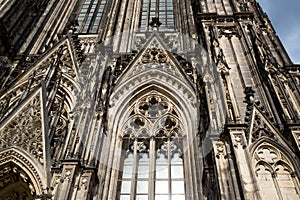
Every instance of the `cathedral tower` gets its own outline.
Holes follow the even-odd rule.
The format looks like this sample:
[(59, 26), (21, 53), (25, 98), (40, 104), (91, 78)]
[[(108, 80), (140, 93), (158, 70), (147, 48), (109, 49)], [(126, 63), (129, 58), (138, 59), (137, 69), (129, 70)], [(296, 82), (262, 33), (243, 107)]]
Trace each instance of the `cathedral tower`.
[(300, 66), (292, 63), (274, 30), (267, 16), (255, 0), (39, 0), (0, 0), (0, 199), (35, 199), (152, 200), (277, 199), (300, 199), (300, 194)]

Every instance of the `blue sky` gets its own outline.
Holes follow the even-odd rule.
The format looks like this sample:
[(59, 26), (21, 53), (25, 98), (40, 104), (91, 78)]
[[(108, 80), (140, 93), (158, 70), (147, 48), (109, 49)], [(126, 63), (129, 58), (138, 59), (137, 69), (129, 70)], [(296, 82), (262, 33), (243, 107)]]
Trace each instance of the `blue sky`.
[(295, 64), (300, 64), (300, 0), (257, 0), (263, 9), (269, 17), (276, 32), (287, 51), (290, 57)]

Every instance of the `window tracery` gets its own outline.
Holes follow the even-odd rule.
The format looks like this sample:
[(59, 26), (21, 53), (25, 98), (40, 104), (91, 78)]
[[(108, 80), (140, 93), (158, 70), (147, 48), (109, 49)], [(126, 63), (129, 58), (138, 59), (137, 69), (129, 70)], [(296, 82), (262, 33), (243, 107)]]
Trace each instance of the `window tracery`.
[(299, 184), (292, 165), (287, 157), (279, 150), (270, 145), (261, 145), (256, 151), (254, 156), (256, 163), (256, 174), (261, 192), (262, 196), (262, 199), (268, 198), (269, 199), (299, 199), (298, 183)]
[(150, 95), (142, 97), (134, 106), (128, 120), (125, 124), (123, 130), (124, 130), (123, 135), (130, 135), (133, 137), (139, 137), (142, 135), (154, 136), (158, 134), (172, 135), (172, 133), (177, 134), (181, 134), (180, 123), (178, 116), (177, 111), (175, 107), (170, 100), (163, 96), (156, 93), (151, 93)]
[(123, 151), (121, 169), (119, 176), (118, 186), (120, 193), (120, 199), (130, 199), (131, 195), (139, 199), (155, 198), (156, 200), (163, 199), (185, 199), (185, 192), (184, 185), (185, 185), (183, 156), (182, 147), (182, 125), (179, 119), (179, 115), (173, 103), (166, 97), (155, 92), (144, 96), (137, 101), (133, 107), (128, 120), (125, 123), (122, 130), (122, 145)]

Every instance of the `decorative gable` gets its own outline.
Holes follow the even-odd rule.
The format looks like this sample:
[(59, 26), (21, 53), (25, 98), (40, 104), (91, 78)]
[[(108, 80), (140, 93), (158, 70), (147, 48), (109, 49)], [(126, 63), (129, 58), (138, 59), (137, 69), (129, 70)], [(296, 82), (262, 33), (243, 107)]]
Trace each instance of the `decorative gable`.
[[(156, 86), (160, 85), (175, 91), (182, 94), (179, 94), (193, 103), (196, 98), (194, 94), (195, 89), (191, 80), (187, 77), (194, 72), (191, 70), (187, 70), (182, 66), (184, 63), (177, 59), (174, 55), (167, 51), (167, 48), (164, 44), (159, 37), (154, 34), (148, 41), (144, 46), (143, 50), (138, 53), (128, 64), (123, 71), (119, 75), (117, 79), (115, 87), (114, 92), (111, 97), (111, 101), (112, 105), (122, 97), (124, 93), (130, 93), (135, 92), (133, 88), (137, 90), (146, 86), (154, 85)], [(190, 64), (188, 68), (192, 68)]]
[(162, 71), (175, 76), (179, 76), (183, 77), (180, 72), (180, 70), (176, 67), (174, 66), (178, 65), (180, 65), (175, 57), (168, 51), (168, 47), (166, 47), (160, 39), (159, 36), (154, 35), (144, 46), (143, 50), (138, 54), (135, 57), (129, 64), (127, 68), (121, 76), (122, 77), (120, 81), (118, 82), (123, 81), (135, 75), (137, 75), (152, 69)]
[(260, 139), (264, 137), (272, 140), (275, 141), (281, 140), (283, 142), (279, 132), (277, 129), (267, 117), (255, 106), (254, 105), (253, 109), (250, 126), (249, 130), (249, 134), (248, 143), (250, 144), (254, 143)]
[(6, 118), (1, 121), (0, 126), (0, 149), (3, 149), (11, 147), (18, 147), (23, 150), (29, 153), (41, 163), (44, 164), (43, 149), (44, 143), (43, 145), (42, 123), (41, 108), (40, 90), (37, 90), (34, 95), (33, 95), (25, 101), (13, 113)]
[(269, 121), (260, 111), (256, 106), (254, 106), (252, 115), (251, 119), (253, 119), (251, 121), (249, 133), (249, 144), (253, 143), (259, 139), (263, 137), (266, 137), (275, 140), (277, 140), (277, 138), (275, 135), (275, 134), (277, 131)]

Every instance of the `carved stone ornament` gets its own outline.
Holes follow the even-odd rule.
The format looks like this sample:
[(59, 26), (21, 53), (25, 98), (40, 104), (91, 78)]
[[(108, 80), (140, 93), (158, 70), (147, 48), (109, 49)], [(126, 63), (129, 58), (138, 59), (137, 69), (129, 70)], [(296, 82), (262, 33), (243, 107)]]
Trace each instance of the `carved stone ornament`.
[(256, 106), (254, 106), (254, 108), (252, 116), (252, 121), (250, 126), (249, 135), (249, 143), (253, 143), (263, 137), (266, 137), (275, 141), (276, 141), (280, 138), (277, 137), (277, 131), (272, 125), (270, 121), (260, 112)]
[(260, 116), (255, 116), (255, 120), (254, 122), (252, 131), (251, 136), (251, 141), (252, 143), (259, 139), (260, 138), (264, 136), (265, 136), (271, 139), (277, 140), (276, 136), (275, 135), (272, 130), (270, 130), (269, 126), (262, 120), (258, 117)]
[[(21, 154), (18, 150), (14, 149), (12, 149), (5, 151), (5, 150), (0, 153), (0, 163), (1, 169), (5, 168), (5, 166), (9, 166), (13, 168), (12, 169), (16, 168), (19, 170), (14, 170), (14, 173), (18, 173), (22, 172), (22, 179), (30, 183), (29, 187), (33, 194), (37, 193), (35, 194), (41, 193), (42, 189), (42, 188), (45, 184), (43, 174), (41, 174), (41, 166), (38, 166), (38, 163), (33, 164), (32, 161), (28, 160), (27, 155)], [(1, 175), (0, 174), (0, 179), (1, 179)]]
[(163, 63), (167, 62), (168, 58), (165, 52), (160, 49), (154, 48), (150, 49), (147, 49), (145, 53), (143, 55), (141, 59), (142, 63), (146, 63), (153, 62)]
[(274, 146), (265, 142), (266, 143), (263, 143), (255, 150), (254, 155), (254, 161), (256, 164), (256, 173), (260, 171), (262, 167), (267, 168), (273, 175), (277, 175), (275, 174), (278, 173), (279, 168), (284, 168), (286, 172), (289, 172), (290, 174), (294, 173), (294, 169), (293, 166), (288, 158), (284, 153)]
[(91, 180), (91, 173), (85, 173), (81, 176), (80, 181), (80, 190), (88, 190), (89, 184)]
[(31, 182), (30, 178), (23, 169), (16, 165), (12, 163), (8, 163), (0, 167), (0, 191), (3, 193), (0, 193), (1, 199), (19, 199), (18, 196), (21, 199), (32, 199), (35, 194), (36, 196), (36, 192), (32, 182)]
[(155, 92), (153, 92), (141, 98), (135, 105), (130, 117), (123, 126), (122, 136), (128, 136), (132, 138), (141, 137), (149, 137), (159, 135), (163, 135), (168, 136), (175, 135), (173, 136), (181, 135), (181, 123), (178, 117), (177, 111), (171, 101), (165, 97)]
[(219, 141), (217, 142), (216, 143), (214, 149), (215, 147), (215, 154), (217, 159), (219, 159), (223, 157), (224, 159), (226, 155), (226, 148), (224, 142), (220, 141)]
[(141, 86), (141, 84), (151, 81), (151, 82), (159, 80), (164, 82), (165, 85), (176, 88), (176, 90), (181, 92), (189, 101), (194, 101), (194, 95), (186, 82), (180, 81), (184, 78), (181, 73), (177, 67), (174, 63), (169, 62), (170, 59), (164, 51), (155, 48), (155, 52), (152, 52), (153, 48), (152, 48), (145, 52), (145, 53), (134, 66), (130, 67), (128, 71), (119, 79), (116, 85), (116, 89), (112, 96), (112, 107), (116, 101), (124, 94), (132, 92), (132, 88), (137, 88)]
[(64, 178), (62, 178), (62, 182), (65, 181), (69, 182), (70, 180), (71, 182), (71, 178), (73, 169), (66, 169), (64, 176)]
[(152, 17), (152, 21), (150, 22), (150, 26), (153, 27), (161, 27), (159, 26), (163, 23), (160, 22), (158, 17)]
[(219, 27), (219, 36), (223, 36), (231, 38), (233, 36), (238, 36), (238, 32), (235, 26), (231, 26), (233, 27)]
[(0, 133), (0, 149), (7, 148), (13, 146), (17, 146), (28, 152), (42, 163), (44, 162), (43, 157), (43, 143), (42, 134), (41, 113), (41, 109), (40, 96), (38, 95), (30, 101), (7, 125), (1, 128)]
[(233, 144), (234, 147), (238, 148), (240, 147), (245, 148), (246, 146), (246, 140), (243, 132), (232, 132), (231, 135), (232, 140)]

